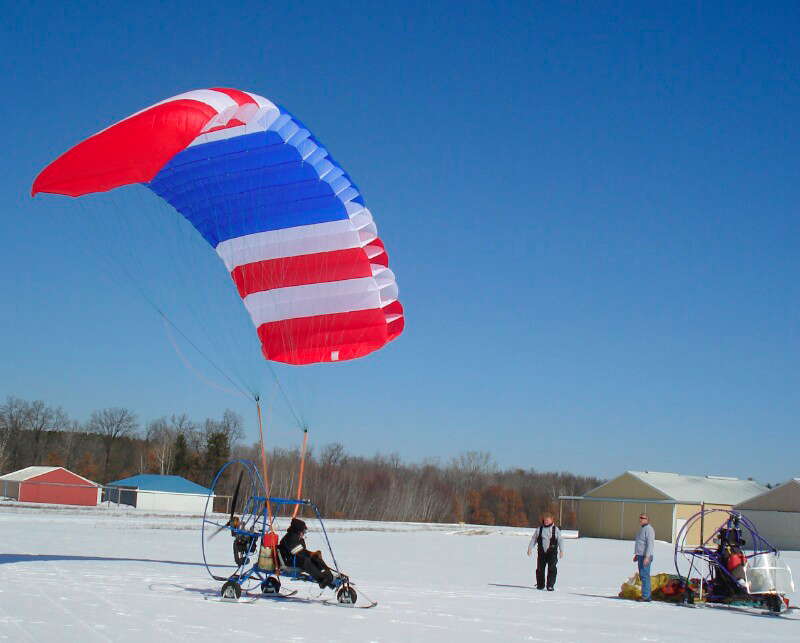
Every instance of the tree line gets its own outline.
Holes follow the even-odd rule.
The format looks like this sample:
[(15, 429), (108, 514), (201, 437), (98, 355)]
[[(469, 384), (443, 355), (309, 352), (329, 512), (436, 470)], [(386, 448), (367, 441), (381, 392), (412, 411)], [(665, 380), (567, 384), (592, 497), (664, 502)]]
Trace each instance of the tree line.
[(102, 484), (141, 473), (174, 474), (207, 485), (214, 473), (231, 455), (231, 448), (243, 437), (243, 420), (236, 412), (226, 410), (219, 419), (210, 418), (197, 422), (184, 413), (160, 418), (142, 425), (135, 412), (124, 408), (107, 408), (93, 411), (88, 420), (82, 423), (69, 417), (60, 407), (52, 407), (39, 400), (30, 402), (10, 395), (0, 406), (0, 472), (14, 471), (32, 465), (61, 466)]
[[(542, 511), (559, 511), (558, 496), (579, 495), (604, 482), (600, 479), (563, 472), (545, 472), (532, 469), (500, 469), (488, 452), (465, 452), (444, 463), (435, 458), (421, 463), (406, 463), (396, 454), (367, 457), (349, 454), (341, 443), (308, 447), (302, 496), (312, 498), (323, 514), (330, 517), (385, 521), (449, 522), (527, 527), (536, 524)], [(96, 482), (105, 483), (140, 473), (176, 474), (208, 487), (217, 469), (234, 456), (260, 462), (259, 444), (243, 445), (243, 418), (229, 409), (219, 417), (195, 421), (185, 414), (175, 414), (141, 424), (135, 412), (120, 407), (95, 410), (84, 423), (71, 419), (63, 410), (40, 401), (30, 402), (11, 396), (0, 405), (0, 474), (33, 465), (62, 466)], [(272, 496), (294, 497), (299, 467), (299, 449), (274, 449), (266, 455)], [(560, 521), (567, 528), (576, 525), (572, 503), (566, 503)], [(233, 479), (224, 480), (220, 492), (232, 494)]]

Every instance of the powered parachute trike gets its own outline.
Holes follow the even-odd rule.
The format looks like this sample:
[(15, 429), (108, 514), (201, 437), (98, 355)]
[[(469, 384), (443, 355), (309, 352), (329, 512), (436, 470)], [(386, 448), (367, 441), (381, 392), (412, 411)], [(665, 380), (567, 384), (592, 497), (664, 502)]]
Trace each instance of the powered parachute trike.
[[(312, 512), (325, 542), (332, 580), (328, 586), (333, 590), (338, 604), (367, 608), (378, 605), (363, 594), (359, 604), (359, 593), (347, 574), (342, 572), (330, 542), (323, 518), (317, 506), (309, 499), (272, 497), (263, 495), (263, 481), (256, 465), (248, 460), (235, 460), (225, 464), (214, 477), (204, 514), (201, 537), (204, 563), (212, 578), (223, 583), (220, 592), (223, 599), (236, 602), (245, 593), (259, 592), (267, 597), (292, 597), (298, 590), (283, 590), (281, 579), (316, 583), (316, 579), (296, 563), (295, 558), (282, 553), (278, 546), (277, 524), (280, 520), (273, 512), (283, 508), (293, 508), (292, 517), (302, 508)], [(227, 566), (209, 558), (209, 543), (222, 532), (227, 532), (232, 539), (232, 556), (235, 568), (220, 576), (217, 570)], [(230, 472), (237, 483), (230, 499), (230, 513), (225, 515), (214, 511), (214, 503), (221, 479)]]
[[(401, 335), (405, 321), (394, 273), (388, 268), (388, 255), (360, 191), (342, 167), (299, 120), (282, 107), (257, 94), (236, 89), (217, 87), (186, 92), (141, 110), (75, 145), (47, 166), (35, 179), (31, 194), (46, 193), (80, 197), (140, 184), (162, 199), (190, 224), (189, 234), (206, 242), (220, 257), (254, 325), (264, 359), (292, 365), (346, 361), (368, 355)], [(222, 594), (237, 597), (252, 579), (264, 589), (279, 586), (279, 575), (293, 574), (291, 563), (273, 556), (277, 538), (272, 505), (290, 504), (296, 509), (303, 507), (320, 516), (312, 501), (301, 498), (302, 465), (295, 499), (271, 498), (260, 397), (250, 389), (258, 414), (261, 456), (259, 466), (239, 462), (242, 472), (227, 521), (206, 517), (202, 527), (228, 530), (234, 539), (237, 570), (223, 581)], [(346, 576), (341, 574), (331, 551), (338, 601), (355, 603), (356, 593)], [(185, 289), (202, 291), (204, 285), (190, 265)], [(125, 208), (125, 216), (139, 217), (136, 207)], [(252, 560), (261, 547), (271, 550), (268, 555)]]
[(684, 603), (762, 609), (772, 614), (780, 614), (798, 609), (790, 606), (787, 596), (795, 590), (790, 568), (783, 561), (778, 550), (760, 535), (755, 524), (743, 514), (732, 510), (704, 507), (684, 523), (677, 536), (674, 553), (674, 562), (678, 576), (683, 579)]

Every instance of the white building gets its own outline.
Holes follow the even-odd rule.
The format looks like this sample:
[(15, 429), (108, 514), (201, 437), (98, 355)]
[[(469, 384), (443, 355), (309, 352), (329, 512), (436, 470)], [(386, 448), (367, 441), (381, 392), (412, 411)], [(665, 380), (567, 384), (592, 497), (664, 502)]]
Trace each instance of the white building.
[(779, 549), (800, 550), (800, 478), (794, 478), (785, 483), (736, 505), (735, 509), (739, 511), (755, 525), (759, 533), (763, 537), (771, 544)]
[(141, 474), (132, 477), (110, 483), (106, 487), (106, 495), (105, 500), (122, 504), (130, 505), (139, 509), (180, 512), (203, 513), (210, 490), (179, 476), (150, 474)]
[[(766, 491), (765, 487), (754, 481), (721, 476), (696, 476), (665, 472), (643, 471), (628, 471), (579, 497), (561, 496), (560, 501), (578, 501), (577, 519), (580, 536), (629, 540), (634, 538), (639, 528), (638, 515), (643, 512), (648, 514), (657, 539), (673, 543), (686, 522), (704, 506), (708, 509), (730, 510), (735, 505)], [(687, 534), (687, 544), (700, 543), (700, 526), (698, 525)], [(720, 524), (707, 524), (707, 528), (716, 528)], [(723, 516), (717, 515), (713, 520), (723, 521)]]

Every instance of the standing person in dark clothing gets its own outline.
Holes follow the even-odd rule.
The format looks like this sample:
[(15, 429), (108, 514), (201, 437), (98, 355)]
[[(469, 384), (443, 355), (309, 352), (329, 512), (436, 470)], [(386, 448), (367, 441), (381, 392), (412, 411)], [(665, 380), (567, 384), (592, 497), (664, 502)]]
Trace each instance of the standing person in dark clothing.
[(279, 549), (284, 562), (288, 565), (297, 567), (302, 569), (316, 580), (321, 588), (332, 586), (333, 574), (324, 561), (319, 551), (311, 552), (307, 550), (304, 538), (307, 528), (305, 522), (297, 518), (293, 518), (286, 533), (279, 543)]
[[(560, 529), (555, 525), (552, 513), (546, 512), (541, 515), (541, 525), (535, 530), (528, 547), (527, 554), (530, 558), (534, 545), (537, 550), (537, 564), (536, 573), (537, 589), (541, 590), (545, 588), (549, 591), (553, 591), (557, 574), (557, 564), (558, 558), (563, 558), (564, 551), (563, 540)], [(547, 568), (546, 581), (545, 586), (545, 568)]]

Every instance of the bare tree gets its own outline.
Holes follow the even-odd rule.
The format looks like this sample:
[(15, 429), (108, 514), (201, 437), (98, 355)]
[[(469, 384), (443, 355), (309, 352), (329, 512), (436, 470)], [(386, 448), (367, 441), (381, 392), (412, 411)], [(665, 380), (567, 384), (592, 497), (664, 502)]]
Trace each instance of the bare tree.
[(4, 472), (5, 464), (8, 459), (8, 453), (11, 440), (11, 431), (5, 424), (1, 418), (0, 420), (0, 472)]
[(42, 463), (43, 439), (45, 433), (51, 431), (61, 431), (69, 425), (69, 419), (61, 407), (55, 408), (50, 407), (40, 400), (36, 400), (29, 405), (25, 424), (25, 428), (32, 433), (31, 454), (31, 463), (37, 465)]
[(146, 435), (146, 439), (150, 444), (160, 475), (170, 475), (174, 461), (174, 446), (177, 433), (172, 427), (165, 417), (149, 422), (147, 428)]
[(497, 468), (490, 453), (486, 452), (470, 451), (463, 453), (453, 460), (451, 466), (471, 478), (476, 478), (482, 475), (493, 473)]
[(77, 461), (78, 451), (81, 441), (82, 433), (84, 432), (84, 428), (79, 421), (73, 420), (68, 426), (64, 428), (64, 438), (62, 443), (63, 457), (66, 469), (71, 469)]
[[(189, 449), (196, 453), (202, 452), (207, 438), (205, 427), (202, 428), (195, 423), (189, 420), (185, 415), (178, 416), (177, 421), (181, 422), (186, 419), (186, 422), (181, 424), (181, 428), (178, 432), (184, 439)], [(174, 415), (172, 421), (174, 426), (176, 419)]]
[(340, 443), (330, 443), (323, 447), (319, 458), (321, 466), (324, 468), (332, 468), (341, 467), (347, 459), (347, 457), (344, 445)]
[(202, 430), (203, 442), (207, 443), (209, 437), (213, 434), (223, 434), (231, 448), (241, 440), (244, 434), (243, 427), (243, 419), (239, 414), (229, 409), (226, 409), (221, 420), (216, 420), (208, 418), (204, 421)]
[(222, 431), (224, 431), (228, 438), (229, 443), (231, 447), (235, 446), (244, 436), (243, 423), (243, 419), (241, 415), (227, 408), (220, 423)]
[(16, 446), (19, 433), (24, 430), (26, 419), (29, 413), (29, 404), (25, 401), (19, 398), (12, 396), (8, 396), (5, 402), (0, 408), (0, 471), (4, 471), (8, 462), (13, 460), (13, 452)]
[(176, 434), (186, 434), (196, 431), (196, 426), (186, 414), (184, 413), (178, 415), (174, 414), (171, 416), (169, 421), (170, 427)]
[(109, 463), (114, 443), (121, 438), (134, 436), (138, 430), (138, 423), (135, 413), (127, 409), (121, 408), (107, 408), (92, 413), (87, 427), (90, 432), (98, 434), (102, 440), (104, 451), (103, 481), (107, 482)]
[(488, 452), (469, 451), (459, 455), (451, 461), (449, 469), (450, 481), (455, 491), (454, 497), (455, 505), (455, 516), (459, 521), (467, 519), (468, 494), (481, 487), (486, 486), (489, 476), (497, 470), (496, 465)]

